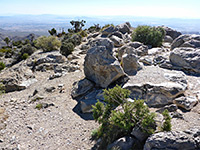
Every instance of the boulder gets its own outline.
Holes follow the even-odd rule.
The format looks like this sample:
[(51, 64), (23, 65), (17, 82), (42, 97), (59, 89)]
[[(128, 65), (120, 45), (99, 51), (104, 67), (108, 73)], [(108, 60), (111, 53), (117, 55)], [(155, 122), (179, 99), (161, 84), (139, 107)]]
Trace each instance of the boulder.
[(124, 44), (123, 40), (118, 37), (114, 35), (113, 34), (110, 38), (113, 42), (115, 47), (120, 47), (124, 45)]
[(131, 29), (130, 31), (131, 26), (129, 22), (127, 22), (116, 26), (117, 29), (123, 34), (129, 33), (127, 34), (131, 33)]
[(179, 69), (187, 72), (190, 73), (200, 74), (200, 49), (188, 48), (177, 48), (175, 49), (171, 52), (169, 57), (171, 64), (175, 66)]
[(35, 59), (35, 64), (38, 65), (45, 63), (62, 63), (66, 61), (66, 58), (58, 51), (51, 51), (53, 52), (49, 52), (40, 54), (39, 58), (36, 60)]
[(98, 100), (102, 102), (103, 102), (104, 98), (103, 97), (103, 90), (94, 90), (88, 94), (82, 99), (80, 101), (80, 106), (82, 113), (92, 113), (93, 107), (92, 109), (92, 105), (95, 105), (96, 104)]
[(122, 56), (125, 52), (128, 53), (132, 53), (138, 56), (144, 56), (148, 54), (148, 47), (145, 45), (139, 42), (130, 42), (128, 43), (120, 48), (119, 47), (118, 53), (118, 57), (120, 61), (122, 57)]
[(84, 71), (86, 78), (92, 81), (97, 85), (103, 88), (105, 88), (113, 82), (125, 75), (125, 74), (118, 61), (114, 55), (113, 54), (113, 45), (111, 40), (105, 38), (103, 39), (99, 39), (95, 42), (97, 43), (93, 43), (94, 47), (93, 46), (90, 50), (89, 49), (85, 58), (84, 65)]
[(164, 42), (171, 43), (173, 42), (173, 38), (171, 36), (167, 35), (164, 37)]
[(140, 127), (136, 126), (132, 129), (131, 135), (133, 136), (141, 142), (145, 141), (148, 137), (149, 135), (149, 134), (141, 130)]
[(122, 67), (122, 68), (125, 70), (123, 71), (129, 75), (134, 75), (138, 72), (137, 71), (141, 69), (141, 67), (139, 63), (138, 64), (138, 60), (136, 56), (137, 55), (131, 54), (124, 54), (122, 57), (121, 63)]
[(124, 37), (124, 36), (121, 32), (117, 31), (114, 32), (110, 35), (112, 36), (113, 35), (121, 39), (125, 38)]
[(196, 48), (200, 48), (200, 35), (189, 35), (185, 34), (187, 35), (182, 35), (177, 38), (172, 42), (171, 49), (173, 50), (174, 48), (181, 47), (187, 47)]
[(177, 106), (182, 108), (186, 110), (190, 110), (198, 103), (198, 99), (197, 98), (192, 96), (188, 96), (186, 97), (182, 96), (182, 97), (177, 98), (174, 100), (173, 101)]
[(23, 90), (30, 86), (32, 84), (36, 82), (37, 82), (37, 78), (36, 80), (35, 77), (31, 69), (24, 64), (24, 62), (20, 62), (22, 63), (17, 64), (10, 68), (3, 70), (0, 74), (0, 81), (4, 84), (5, 88), (5, 92), (10, 92)]
[(144, 66), (144, 68), (138, 72), (135, 76), (130, 76), (130, 80), (122, 87), (131, 91), (131, 93), (130, 97), (133, 99), (142, 99), (146, 100), (146, 104), (151, 107), (158, 107), (173, 103), (173, 100), (178, 96), (183, 94), (187, 88), (187, 81), (185, 76), (182, 72), (178, 71), (176, 71), (166, 70), (158, 67), (152, 66)]
[(87, 79), (82, 79), (82, 80), (75, 82), (73, 85), (71, 93), (72, 97), (75, 98), (85, 94), (89, 91), (94, 87), (94, 84), (90, 81)]
[(106, 37), (116, 31), (118, 30), (114, 27), (112, 26), (110, 26), (106, 28), (102, 31), (102, 37)]
[(181, 35), (181, 32), (179, 32), (175, 30), (168, 27), (163, 26), (164, 31), (165, 29), (166, 35), (167, 35), (171, 37), (173, 39), (175, 39)]
[(200, 127), (196, 127), (187, 131), (179, 131), (163, 132), (157, 133), (150, 136), (147, 140), (144, 146), (144, 150), (164, 150), (196, 150), (200, 149)]
[(135, 144), (138, 143), (137, 140), (132, 137), (128, 136), (124, 137), (123, 137), (117, 140), (111, 144), (107, 146), (107, 150), (127, 150), (132, 149)]

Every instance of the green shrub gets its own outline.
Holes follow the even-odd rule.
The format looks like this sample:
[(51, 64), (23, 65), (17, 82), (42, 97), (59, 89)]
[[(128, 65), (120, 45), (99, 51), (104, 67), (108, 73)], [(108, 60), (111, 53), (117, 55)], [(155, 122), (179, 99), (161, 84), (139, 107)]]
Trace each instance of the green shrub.
[(94, 107), (93, 105), (93, 116), (96, 122), (97, 121), (100, 125), (100, 126), (97, 131), (93, 132), (93, 138), (100, 139), (101, 139), (100, 145), (100, 149), (105, 149), (106, 146), (119, 138), (130, 134), (133, 128), (137, 126), (138, 127), (144, 132), (150, 134), (154, 133), (155, 129), (155, 114), (150, 112), (148, 106), (144, 104), (144, 100), (135, 100), (134, 102), (130, 102), (126, 99), (130, 96), (130, 91), (126, 89), (123, 89), (118, 85), (112, 89), (106, 90), (104, 90), (104, 98), (106, 103), (105, 105), (101, 102), (98, 101)]
[(1, 96), (4, 92), (5, 94), (5, 89), (4, 85), (0, 82), (0, 94)]
[(99, 24), (94, 24), (94, 26), (89, 27), (88, 30), (90, 33), (97, 32), (99, 32), (101, 30), (101, 26), (100, 28)]
[(60, 53), (66, 56), (67, 56), (73, 52), (74, 50), (74, 46), (71, 42), (67, 43), (68, 42), (63, 42), (61, 48), (60, 49)]
[(60, 48), (61, 44), (61, 43), (60, 41), (55, 38), (57, 37), (51, 36), (47, 37), (45, 36), (41, 36), (43, 37), (39, 37), (36, 42), (36, 45), (35, 46), (39, 48), (43, 49), (44, 52), (52, 51), (54, 50), (58, 50)]
[(83, 30), (78, 33), (78, 34), (82, 36), (80, 37), (87, 37), (87, 33), (86, 30)]
[(35, 108), (36, 109), (40, 110), (41, 109), (43, 108), (43, 105), (40, 103), (36, 105)]
[(23, 55), (25, 53), (29, 54), (27, 55), (32, 55), (36, 50), (37, 49), (30, 44), (25, 44), (27, 45), (24, 45), (20, 51), (22, 54)]
[(6, 67), (4, 63), (2, 62), (0, 62), (0, 71), (4, 69)]
[(21, 40), (17, 41), (13, 41), (12, 44), (14, 46), (18, 46), (16, 47), (21, 48), (23, 44)]
[(25, 53), (24, 53), (21, 58), (24, 60), (28, 58), (29, 56), (29, 54)]
[(165, 32), (163, 28), (159, 27), (143, 26), (139, 26), (133, 31), (132, 36), (132, 40), (134, 41), (138, 41), (145, 44), (146, 45), (151, 45), (153, 47), (157, 47), (162, 45), (162, 42), (165, 35)]
[(165, 120), (163, 123), (162, 127), (161, 128), (162, 131), (171, 131), (171, 125), (172, 127), (171, 122), (171, 118), (167, 109), (165, 109), (162, 114), (164, 116), (164, 120)]

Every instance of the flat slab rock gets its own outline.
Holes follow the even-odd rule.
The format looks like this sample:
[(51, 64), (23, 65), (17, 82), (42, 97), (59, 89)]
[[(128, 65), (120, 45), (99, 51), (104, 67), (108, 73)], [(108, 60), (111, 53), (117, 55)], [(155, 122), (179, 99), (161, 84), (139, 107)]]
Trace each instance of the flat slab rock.
[(183, 72), (177, 71), (173, 71), (164, 69), (154, 66), (146, 66), (141, 70), (134, 76), (130, 76), (130, 80), (122, 87), (131, 91), (131, 96), (130, 96), (133, 100), (134, 98), (139, 99), (143, 99), (147, 100), (147, 105), (151, 107), (151, 106), (155, 107), (162, 106), (172, 103), (174, 98), (184, 93), (187, 88), (187, 81), (186, 77)]
[(199, 150), (200, 148), (200, 129), (199, 127), (195, 127), (193, 128), (185, 131), (181, 131), (163, 132), (157, 133), (150, 136), (147, 140), (144, 147), (144, 150)]

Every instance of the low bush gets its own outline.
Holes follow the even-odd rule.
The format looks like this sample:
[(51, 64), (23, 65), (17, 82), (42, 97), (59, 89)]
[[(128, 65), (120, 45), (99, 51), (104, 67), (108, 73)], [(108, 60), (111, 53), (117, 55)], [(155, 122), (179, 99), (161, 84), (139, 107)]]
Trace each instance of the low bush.
[(87, 33), (86, 30), (83, 30), (78, 33), (81, 37), (87, 37)]
[(88, 30), (90, 33), (97, 32), (99, 32), (101, 30), (101, 26), (100, 28), (99, 24), (94, 24), (94, 26), (89, 27)]
[(25, 60), (26, 59), (29, 57), (29, 54), (25, 53), (21, 56), (21, 59)]
[(47, 37), (45, 36), (41, 36), (43, 37), (39, 37), (36, 41), (36, 42), (35, 46), (39, 48), (43, 49), (44, 52), (52, 51), (54, 50), (58, 50), (60, 48), (61, 44), (61, 43), (60, 41), (55, 38), (57, 37), (51, 36)]
[(151, 45), (153, 47), (157, 47), (162, 45), (162, 42), (164, 38), (165, 34), (165, 32), (163, 28), (159, 27), (143, 26), (139, 26), (133, 31), (132, 36), (132, 41), (138, 41), (145, 44), (146, 45)]
[(36, 50), (37, 49), (30, 44), (25, 44), (27, 45), (24, 45), (20, 51), (22, 54), (23, 55), (25, 53), (29, 54), (27, 55), (32, 55)]
[(5, 94), (5, 89), (4, 85), (0, 82), (0, 94), (1, 96), (4, 92)]
[(148, 106), (144, 104), (144, 100), (135, 100), (134, 102), (130, 102), (126, 99), (130, 96), (130, 91), (126, 89), (123, 89), (119, 86), (117, 86), (112, 89), (106, 90), (104, 90), (104, 97), (106, 104), (102, 104), (104, 103), (98, 101), (94, 107), (93, 105), (93, 116), (96, 122), (97, 121), (100, 125), (100, 126), (97, 130), (93, 132), (93, 138), (97, 140), (101, 138), (100, 146), (99, 144), (99, 149), (105, 149), (107, 145), (111, 143), (119, 138), (130, 134), (133, 128), (137, 126), (138, 127), (144, 132), (150, 134), (154, 133), (155, 129), (155, 114), (150, 112)]
[(6, 66), (3, 62), (0, 62), (0, 71), (4, 69)]
[(60, 53), (66, 56), (67, 56), (73, 52), (74, 50), (74, 46), (71, 42), (67, 43), (68, 42), (63, 42), (61, 48), (60, 49)]
[(172, 127), (171, 122), (171, 118), (167, 109), (165, 109), (162, 114), (164, 116), (164, 120), (165, 120), (163, 123), (162, 127), (161, 128), (162, 131), (171, 131), (171, 125)]

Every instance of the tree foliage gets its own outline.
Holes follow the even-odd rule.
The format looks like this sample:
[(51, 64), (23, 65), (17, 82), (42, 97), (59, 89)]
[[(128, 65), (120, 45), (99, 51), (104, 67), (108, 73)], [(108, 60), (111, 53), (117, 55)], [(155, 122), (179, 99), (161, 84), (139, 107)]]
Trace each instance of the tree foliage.
[(71, 32), (77, 33), (81, 31), (82, 29), (83, 26), (84, 28), (86, 21), (82, 20), (80, 21), (76, 21), (72, 20), (71, 22), (70, 20), (70, 24), (74, 27), (73, 28), (68, 30), (68, 32), (73, 33)]
[(8, 46), (9, 46), (10, 40), (7, 36), (4, 40), (7, 45)]
[(52, 36), (56, 36), (57, 34), (57, 32), (55, 28), (50, 29), (52, 30), (48, 30), (49, 34)]
[(97, 139), (101, 139), (100, 149), (104, 149), (107, 145), (119, 138), (130, 134), (133, 128), (137, 126), (138, 127), (144, 132), (150, 134), (154, 133), (155, 129), (155, 114), (150, 112), (148, 106), (144, 104), (144, 100), (135, 100), (134, 102), (130, 102), (126, 99), (130, 96), (130, 91), (126, 89), (124, 89), (117, 85), (117, 86), (112, 89), (104, 90), (104, 97), (106, 104), (102, 104), (104, 103), (98, 101), (94, 107), (93, 105), (93, 116), (96, 122), (97, 121), (100, 125), (100, 126), (97, 131), (93, 133), (93, 136)]

